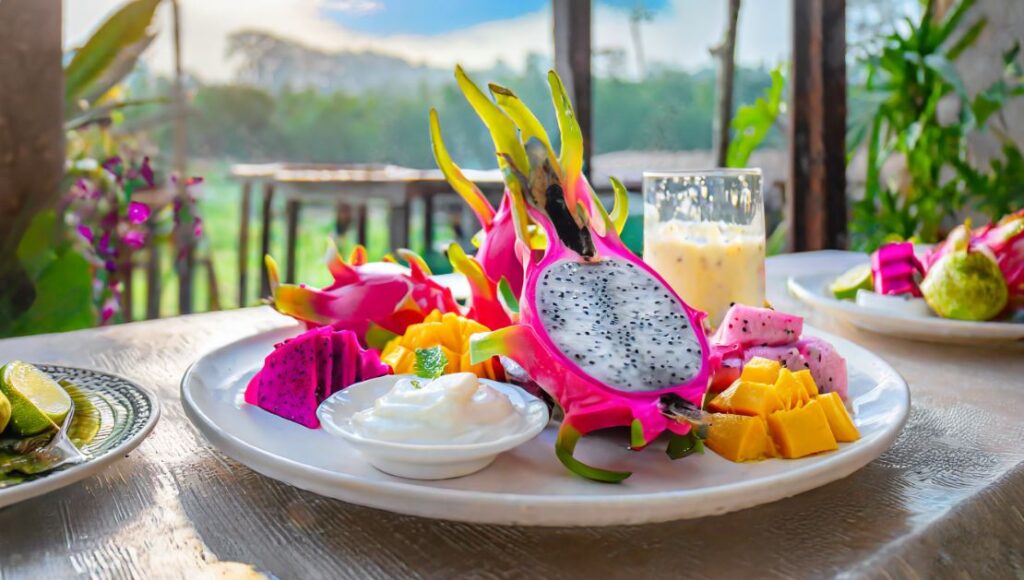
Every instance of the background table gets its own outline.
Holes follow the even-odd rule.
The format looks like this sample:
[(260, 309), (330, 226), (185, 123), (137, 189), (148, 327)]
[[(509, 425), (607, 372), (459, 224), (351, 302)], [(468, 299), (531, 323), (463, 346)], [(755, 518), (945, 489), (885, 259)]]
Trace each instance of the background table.
[[(639, 527), (556, 529), (468, 525), (401, 516), (323, 498), (258, 475), (213, 450), (186, 419), (179, 401), (179, 381), (187, 366), (206, 350), (286, 322), (267, 307), (159, 320), (65, 334), (0, 341), (2, 358), (75, 365), (120, 373), (157, 392), (165, 411), (153, 434), (129, 457), (105, 473), (51, 494), (0, 510), (0, 578), (91, 576), (195, 577), (197, 572), (262, 571), (284, 578), (380, 578), (400, 576), (451, 577), (462, 574), (485, 577), (584, 575), (592, 577), (697, 577), (861, 575), (1006, 577), (1023, 573), (1024, 556), (1024, 345), (981, 348), (932, 345), (888, 338), (810, 318), (811, 322), (849, 337), (890, 361), (912, 386), (912, 410), (909, 422), (891, 450), (851, 477), (793, 498), (724, 516)], [(778, 308), (803, 312), (783, 291), (785, 275), (798, 269), (836, 267), (850, 255), (832, 252), (785, 256), (769, 261), (769, 291)]]

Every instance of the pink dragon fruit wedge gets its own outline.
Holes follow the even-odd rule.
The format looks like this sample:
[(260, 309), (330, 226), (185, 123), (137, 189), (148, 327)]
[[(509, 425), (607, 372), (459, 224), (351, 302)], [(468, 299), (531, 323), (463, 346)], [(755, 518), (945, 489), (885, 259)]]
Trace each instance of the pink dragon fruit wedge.
[(741, 347), (758, 346), (773, 346), (793, 342), (802, 335), (803, 325), (802, 317), (777, 311), (773, 309), (734, 304), (727, 312), (722, 322), (710, 340), (713, 345), (735, 345)]
[(913, 244), (909, 242), (884, 244), (871, 255), (871, 266), (876, 293), (886, 295), (910, 294), (916, 297), (922, 297), (916, 277), (924, 276), (924, 266), (915, 256)]
[[(508, 188), (517, 239), (516, 250), (525, 268), (518, 322), (499, 330), (471, 337), (471, 356), (473, 363), (504, 355), (516, 361), (563, 408), (564, 416), (556, 442), (556, 455), (569, 470), (596, 481), (620, 482), (631, 474), (588, 466), (572, 456), (580, 436), (593, 431), (616, 426), (631, 426), (631, 448), (641, 449), (666, 430), (676, 435), (671, 444), (688, 437), (692, 424), (671, 419), (661, 410), (669, 404), (698, 410), (715, 364), (701, 323), (705, 315), (687, 306), (659, 275), (626, 248), (617, 235), (615, 222), (607, 213), (582, 174), (582, 138), (563, 86), (553, 71), (548, 76), (562, 137), (561, 155), (556, 157), (545, 134), (520, 111), (504, 110), (484, 95), (458, 67), (455, 76), (465, 96), (491, 132)], [(535, 257), (528, 243), (527, 216), (545, 232), (547, 243), (541, 257)]]
[(245, 402), (311, 429), (319, 428), (316, 410), (320, 403), (332, 394), (355, 383), (391, 373), (391, 368), (380, 360), (378, 351), (371, 349), (365, 350), (361, 348), (356, 334), (348, 330), (334, 331), (329, 327), (320, 327), (309, 330), (298, 336), (275, 345), (274, 351), (265, 359), (263, 366), (249, 382), (244, 395)]
[(392, 338), (403, 333), (409, 325), (420, 322), (435, 309), (445, 312), (460, 312), (460, 308), (449, 290), (430, 278), (430, 271), (423, 260), (412, 252), (403, 250), (399, 253), (410, 264), (408, 269), (393, 263), (368, 263), (365, 249), (358, 245), (347, 262), (341, 258), (333, 241), (328, 240), (326, 263), (334, 281), (323, 289), (312, 288), (303, 284), (282, 284), (279, 279), (277, 264), (269, 255), (265, 257), (272, 290), (271, 304), (278, 311), (305, 323), (310, 327), (325, 326), (354, 331), (362, 344), (380, 349)]

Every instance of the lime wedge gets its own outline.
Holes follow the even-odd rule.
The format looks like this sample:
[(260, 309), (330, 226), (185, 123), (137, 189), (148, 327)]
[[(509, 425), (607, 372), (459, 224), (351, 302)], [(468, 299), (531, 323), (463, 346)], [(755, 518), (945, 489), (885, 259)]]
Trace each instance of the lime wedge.
[(829, 289), (833, 294), (836, 299), (845, 300), (853, 300), (856, 296), (858, 289), (873, 290), (873, 278), (870, 263), (864, 263), (856, 266), (844, 273), (834, 280)]
[(14, 360), (0, 369), (0, 391), (9, 401), (11, 408), (8, 430), (13, 434), (20, 437), (35, 435), (62, 423), (71, 408), (71, 399), (67, 392), (55, 381), (46, 374), (30, 364)]
[(0, 393), (0, 433), (2, 433), (6, 427), (11, 417), (11, 405), (6, 396)]

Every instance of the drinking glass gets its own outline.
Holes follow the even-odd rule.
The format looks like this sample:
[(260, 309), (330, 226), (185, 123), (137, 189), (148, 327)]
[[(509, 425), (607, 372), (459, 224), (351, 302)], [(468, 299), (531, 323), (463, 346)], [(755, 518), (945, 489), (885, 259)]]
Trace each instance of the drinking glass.
[(761, 170), (757, 169), (715, 169), (692, 171), (653, 171), (643, 173), (644, 219), (644, 260), (654, 268), (690, 306), (707, 312), (711, 325), (717, 327), (732, 303), (763, 307), (765, 296), (765, 226)]

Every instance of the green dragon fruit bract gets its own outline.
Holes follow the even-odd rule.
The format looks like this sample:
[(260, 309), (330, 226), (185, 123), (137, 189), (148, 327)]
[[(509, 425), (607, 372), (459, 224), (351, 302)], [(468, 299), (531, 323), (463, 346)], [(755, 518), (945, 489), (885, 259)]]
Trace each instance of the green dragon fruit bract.
[[(473, 336), (470, 349), (473, 363), (501, 354), (514, 360), (562, 406), (565, 416), (557, 437), (556, 455), (569, 470), (594, 480), (617, 483), (631, 474), (587, 466), (572, 456), (579, 438), (588, 432), (615, 426), (631, 426), (631, 448), (640, 449), (666, 430), (682, 437), (690, 432), (690, 423), (673, 421), (661, 412), (659, 402), (665, 395), (696, 408), (702, 402), (714, 365), (702, 324), (704, 314), (688, 307), (658, 274), (628, 250), (618, 237), (616, 226), (582, 174), (582, 136), (562, 84), (553, 72), (548, 75), (562, 138), (560, 154), (556, 156), (543, 129), (525, 106), (503, 107), (491, 100), (458, 67), (455, 74), (460, 88), (491, 133), (505, 180), (516, 239), (515, 250), (525, 269), (518, 322), (499, 330)], [(544, 231), (547, 242), (541, 258), (535, 257), (528, 241), (530, 220)], [(490, 89), (508, 104), (511, 92), (493, 85)]]
[(411, 251), (403, 250), (398, 251), (409, 265), (408, 270), (396, 264), (376, 263), (368, 264), (365, 249), (358, 245), (347, 262), (341, 258), (333, 241), (328, 240), (327, 266), (333, 277), (333, 283), (322, 289), (311, 288), (303, 284), (282, 284), (279, 280), (277, 264), (269, 255), (265, 257), (271, 284), (273, 308), (304, 323), (309, 327), (326, 326), (354, 331), (363, 345), (380, 348), (390, 339), (403, 333), (409, 325), (421, 322), (433, 310), (460, 313), (460, 308), (448, 289), (430, 278), (431, 272), (422, 259)]
[(248, 383), (244, 396), (245, 402), (311, 429), (319, 428), (320, 424), (316, 416), (316, 409), (322, 401), (336, 392), (355, 383), (391, 373), (391, 367), (381, 362), (377, 350), (362, 350), (354, 332), (346, 330), (334, 332), (329, 326), (309, 330), (298, 336), (275, 345), (274, 351), (265, 358), (264, 365)]

